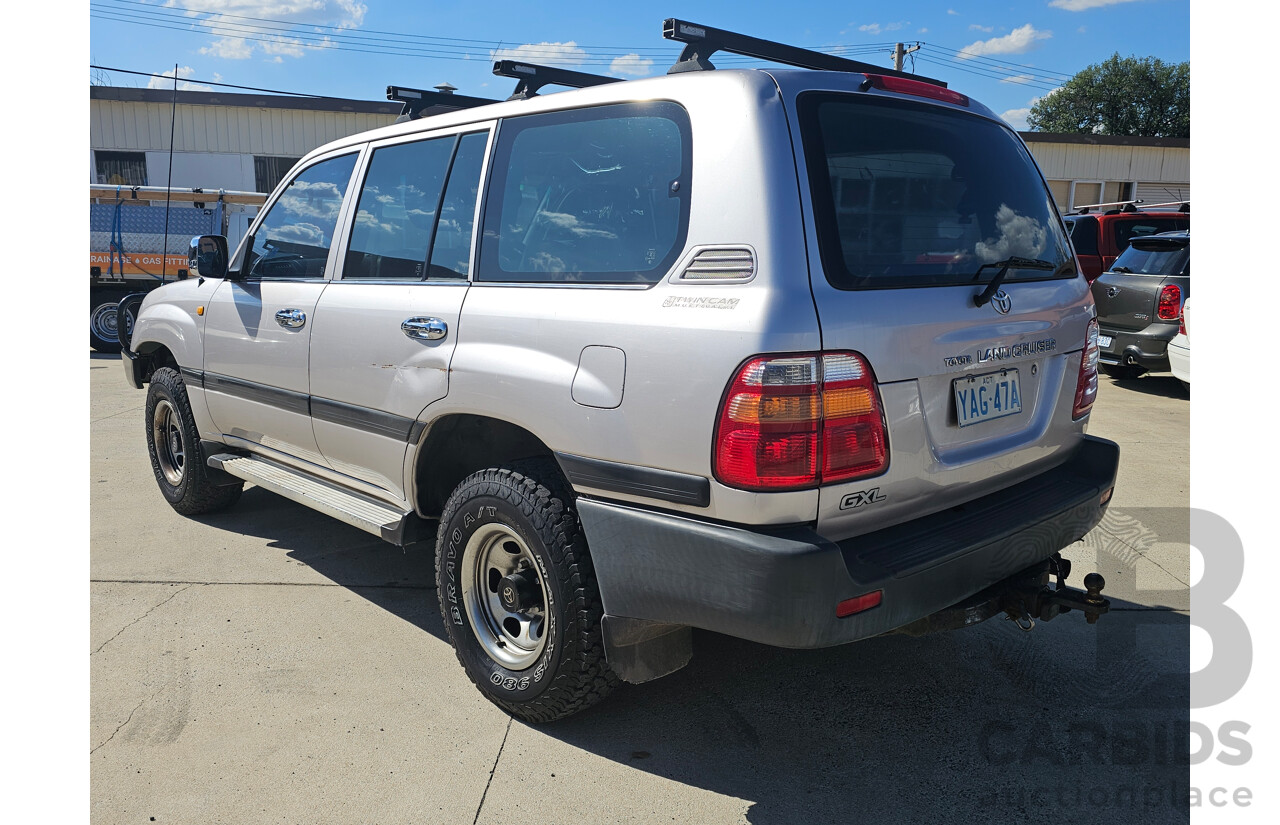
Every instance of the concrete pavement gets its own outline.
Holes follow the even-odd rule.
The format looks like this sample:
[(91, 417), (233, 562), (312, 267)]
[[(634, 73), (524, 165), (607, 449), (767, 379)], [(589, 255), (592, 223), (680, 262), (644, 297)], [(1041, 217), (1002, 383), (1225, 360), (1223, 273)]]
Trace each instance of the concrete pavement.
[(91, 357), (91, 804), (94, 823), (171, 822), (438, 823), (780, 823), (1106, 819), (1156, 823), (1185, 820), (1189, 637), (1187, 528), (1189, 399), (1170, 377), (1104, 382), (1089, 431), (1122, 443), (1122, 471), (1108, 520), (1069, 553), (1081, 573), (1099, 568), (1118, 607), (1095, 628), (1070, 614), (1027, 633), (1000, 619), (964, 631), (916, 639), (892, 636), (823, 651), (786, 651), (696, 632), (694, 662), (669, 678), (621, 689), (594, 710), (554, 725), (535, 728), (512, 720), (482, 698), (466, 679), (444, 637), (435, 602), (429, 547), (403, 551), (281, 498), (251, 487), (230, 512), (192, 520), (173, 513), (154, 486), (143, 437), (143, 393), (126, 386), (117, 358)]

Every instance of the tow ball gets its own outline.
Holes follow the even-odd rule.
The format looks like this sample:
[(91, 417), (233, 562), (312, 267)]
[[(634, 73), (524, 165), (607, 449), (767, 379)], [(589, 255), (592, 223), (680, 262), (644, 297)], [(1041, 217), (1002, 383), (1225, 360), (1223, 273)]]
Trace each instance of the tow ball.
[[(1099, 573), (1090, 573), (1083, 578), (1084, 591), (1068, 586), (1065, 581), (1070, 576), (1071, 562), (1058, 554), (1014, 580), (1001, 597), (1000, 604), (1007, 618), (1013, 620), (1024, 631), (1033, 630), (1036, 620), (1047, 621), (1072, 610), (1082, 611), (1088, 624), (1095, 624), (1100, 616), (1110, 611), (1110, 601), (1101, 595), (1106, 581)], [(1054, 587), (1049, 584), (1051, 576), (1056, 580)]]

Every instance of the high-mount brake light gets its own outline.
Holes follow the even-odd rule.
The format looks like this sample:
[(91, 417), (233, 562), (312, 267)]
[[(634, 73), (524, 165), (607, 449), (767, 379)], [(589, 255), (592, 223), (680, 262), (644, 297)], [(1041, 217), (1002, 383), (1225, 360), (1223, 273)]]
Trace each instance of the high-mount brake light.
[(1096, 398), (1098, 386), (1099, 336), (1099, 327), (1097, 319), (1091, 319), (1087, 328), (1086, 343), (1082, 352), (1077, 384), (1074, 399), (1072, 417), (1076, 421), (1089, 413)]
[(869, 73), (865, 75), (869, 84), (875, 88), (887, 91), (934, 99), (966, 107), (970, 106), (970, 98), (966, 95), (928, 83), (906, 78)]
[(743, 365), (732, 380), (721, 407), (715, 438), (714, 468), (717, 479), (728, 486), (761, 492), (812, 488), (820, 484), (880, 474), (888, 464), (888, 449), (880, 398), (872, 372), (863, 357), (852, 351), (755, 357)]
[(1159, 296), (1157, 308), (1157, 319), (1171, 321), (1179, 319), (1182, 301), (1180, 287), (1174, 284), (1167, 284), (1162, 289)]

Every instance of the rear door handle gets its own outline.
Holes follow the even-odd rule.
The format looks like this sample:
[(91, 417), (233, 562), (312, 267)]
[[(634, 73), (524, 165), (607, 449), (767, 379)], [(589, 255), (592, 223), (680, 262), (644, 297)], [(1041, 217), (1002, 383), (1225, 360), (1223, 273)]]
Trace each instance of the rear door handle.
[(303, 327), (306, 322), (306, 314), (300, 310), (294, 309), (283, 309), (274, 314), (278, 324), (286, 328), (295, 329)]
[(448, 329), (446, 323), (440, 319), (428, 317), (413, 317), (402, 322), (401, 327), (404, 334), (408, 337), (421, 340), (436, 340), (443, 339), (447, 334)]

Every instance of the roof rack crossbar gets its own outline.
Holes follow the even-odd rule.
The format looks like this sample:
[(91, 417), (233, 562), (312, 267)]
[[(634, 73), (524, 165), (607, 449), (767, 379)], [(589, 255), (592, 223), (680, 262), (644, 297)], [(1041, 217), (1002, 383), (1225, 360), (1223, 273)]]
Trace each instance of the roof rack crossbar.
[(386, 99), (400, 101), (403, 105), (402, 112), (396, 122), (423, 117), (429, 112), (433, 114), (492, 104), (500, 101), (464, 96), (450, 93), (395, 86), (387, 86)]
[(583, 88), (611, 83), (620, 82), (619, 78), (597, 75), (548, 66), (508, 60), (494, 62), (493, 71), (494, 75), (517, 79), (518, 83), (513, 93), (507, 100), (522, 100), (535, 96), (542, 87), (548, 85), (560, 85), (575, 88)]
[(715, 69), (708, 58), (717, 51), (724, 51), (786, 65), (822, 70), (867, 73), (912, 79), (946, 88), (947, 84), (939, 80), (788, 45), (720, 29), (704, 26), (673, 18), (664, 20), (664, 38), (685, 43), (678, 61), (668, 70), (668, 74)]

